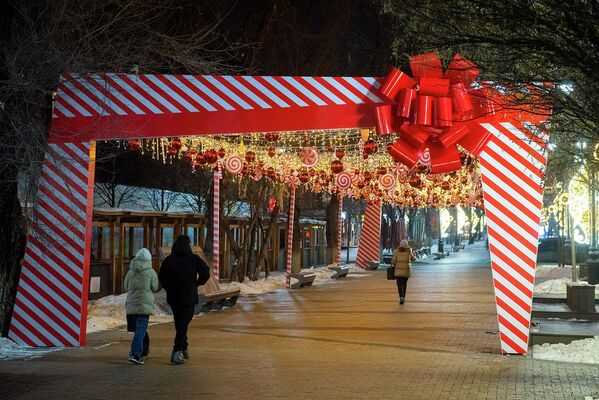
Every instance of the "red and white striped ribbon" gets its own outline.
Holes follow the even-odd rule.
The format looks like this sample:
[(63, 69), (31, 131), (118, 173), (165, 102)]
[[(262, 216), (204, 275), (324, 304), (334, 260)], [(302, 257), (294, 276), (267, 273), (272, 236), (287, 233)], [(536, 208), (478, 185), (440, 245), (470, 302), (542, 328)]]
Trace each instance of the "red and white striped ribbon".
[(222, 172), (218, 170), (213, 171), (213, 197), (212, 234), (213, 232), (212, 241), (212, 272), (214, 279), (218, 282), (220, 278), (220, 181), (222, 177)]
[(100, 74), (66, 74), (62, 76), (54, 101), (53, 118), (67, 118), (109, 116), (132, 116), (231, 111), (237, 111), (335, 106), (351, 104), (360, 105), (365, 103), (374, 104), (383, 102), (377, 90), (380, 86), (378, 79), (370, 77), (322, 77), (185, 75), (163, 74), (139, 74), (104, 73)]
[(356, 264), (360, 267), (365, 268), (369, 262), (380, 262), (380, 246), (381, 224), (382, 201), (370, 201), (367, 206), (363, 223), (360, 234)]
[[(338, 209), (337, 234), (337, 250), (334, 262), (339, 265), (341, 258), (342, 236), (343, 222), (342, 218), (343, 202), (343, 196), (339, 194), (338, 195), (339, 204)], [(349, 231), (348, 234), (349, 236)]]
[(94, 156), (94, 146), (89, 143), (49, 144), (39, 181), (37, 197), (18, 286), (16, 300), (9, 332), (9, 337), (19, 344), (30, 346), (74, 346), (83, 345), (85, 341), (88, 291), (90, 249), (93, 205)]
[(289, 202), (288, 221), (287, 236), (286, 251), (286, 286), (290, 288), (290, 275), (292, 272), (292, 262), (294, 227), (295, 201), (296, 195), (296, 190), (295, 185), (291, 185), (290, 192)]
[(543, 201), (543, 183), (546, 160), (546, 136), (536, 135), (523, 126), (510, 122), (480, 124), (494, 135), (480, 156), (480, 163), (486, 219), (487, 224), (500, 339), (502, 353), (523, 354), (528, 350), (529, 333), (541, 213)]

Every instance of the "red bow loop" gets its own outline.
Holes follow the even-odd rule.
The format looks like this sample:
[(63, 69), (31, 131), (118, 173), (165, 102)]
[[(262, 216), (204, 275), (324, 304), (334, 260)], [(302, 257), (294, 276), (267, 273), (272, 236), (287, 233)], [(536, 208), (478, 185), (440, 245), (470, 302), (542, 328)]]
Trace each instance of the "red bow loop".
[[(488, 135), (481, 134), (479, 130), (470, 130), (466, 124), (481, 116), (495, 113), (495, 108), (487, 92), (481, 89), (468, 90), (472, 83), (479, 76), (479, 70), (474, 63), (457, 54), (454, 55), (446, 71), (443, 70), (442, 61), (436, 53), (430, 52), (411, 57), (409, 61), (413, 78), (395, 67), (389, 72), (380, 91), (391, 103), (377, 106), (376, 111), (376, 123), (378, 134), (385, 135), (400, 132), (400, 139), (389, 147), (389, 152), (394, 159), (411, 167), (417, 163), (419, 153), (425, 147), (430, 148), (431, 169), (434, 173), (454, 171), (461, 167), (459, 153), (455, 145), (459, 145), (474, 155), (478, 154), (488, 139)], [(391, 108), (395, 106), (395, 114)]]

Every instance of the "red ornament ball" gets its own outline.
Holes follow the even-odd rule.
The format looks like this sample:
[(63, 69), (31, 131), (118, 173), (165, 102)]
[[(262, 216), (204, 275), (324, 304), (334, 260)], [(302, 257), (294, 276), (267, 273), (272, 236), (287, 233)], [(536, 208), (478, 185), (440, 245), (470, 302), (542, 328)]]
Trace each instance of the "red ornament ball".
[(344, 170), (344, 166), (342, 162), (339, 160), (333, 160), (331, 163), (331, 172), (334, 172), (332, 173), (337, 174), (343, 171)]
[(270, 132), (265, 134), (265, 140), (270, 142), (274, 142), (278, 141), (279, 137), (279, 135), (278, 133)]
[(197, 154), (195, 159), (196, 163), (200, 164), (201, 165), (205, 165), (207, 161), (206, 160), (205, 154), (202, 152), (201, 152)]
[(255, 153), (252, 151), (247, 151), (245, 155), (245, 159), (248, 163), (252, 163), (255, 161), (256, 157)]
[(375, 141), (371, 140), (369, 140), (364, 143), (364, 150), (365, 154), (369, 154), (367, 155), (373, 154), (377, 152), (378, 147)]
[(129, 141), (128, 142), (128, 149), (132, 151), (139, 151), (141, 148), (141, 141), (138, 139), (133, 139)]
[(223, 158), (225, 157), (226, 153), (226, 152), (224, 148), (220, 148), (218, 151), (218, 158), (222, 159)]
[(276, 151), (275, 147), (272, 147), (272, 146), (268, 148), (267, 152), (268, 156), (272, 158), (273, 157), (276, 155)]
[(342, 149), (338, 149), (335, 151), (335, 155), (340, 161), (345, 155), (345, 151)]
[(310, 179), (310, 173), (306, 170), (302, 170), (299, 175), (299, 180), (303, 183), (307, 183)]
[(182, 143), (180, 139), (178, 138), (173, 138), (171, 141), (171, 147), (177, 151), (182, 147)]
[(214, 149), (209, 149), (211, 150), (207, 150), (205, 153), (206, 162), (209, 164), (213, 164), (217, 162), (218, 158), (218, 154), (217, 153)]

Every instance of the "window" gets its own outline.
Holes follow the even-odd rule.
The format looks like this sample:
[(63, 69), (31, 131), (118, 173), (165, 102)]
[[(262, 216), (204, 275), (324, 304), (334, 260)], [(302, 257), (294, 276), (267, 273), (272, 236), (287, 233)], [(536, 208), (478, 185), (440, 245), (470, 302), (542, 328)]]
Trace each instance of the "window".
[(172, 226), (165, 226), (161, 227), (161, 247), (168, 247), (168, 248), (172, 247), (172, 246), (174, 242), (174, 227)]
[(129, 226), (125, 225), (125, 232), (124, 255), (127, 257), (134, 257), (137, 252), (143, 247), (144, 239), (144, 228), (141, 226)]

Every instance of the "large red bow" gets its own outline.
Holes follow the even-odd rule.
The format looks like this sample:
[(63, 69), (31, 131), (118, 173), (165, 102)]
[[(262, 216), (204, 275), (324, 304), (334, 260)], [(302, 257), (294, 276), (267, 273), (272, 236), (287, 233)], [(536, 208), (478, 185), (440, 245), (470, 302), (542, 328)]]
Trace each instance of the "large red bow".
[(430, 154), (431, 173), (441, 173), (455, 171), (461, 167), (460, 153), (456, 147), (457, 143), (472, 155), (477, 156), (490, 137), (490, 133), (481, 127), (477, 120), (482, 116), (495, 114), (490, 88), (471, 89), (471, 84), (479, 76), (479, 71), (475, 64), (457, 54), (452, 59), (447, 70), (443, 71), (441, 61), (436, 53), (432, 52), (411, 57), (410, 62), (413, 78), (396, 68), (392, 68), (379, 91), (391, 102), (376, 107), (376, 125), (379, 135), (387, 135), (393, 132), (400, 132), (400, 138), (387, 149), (395, 161), (413, 167), (427, 150)]

